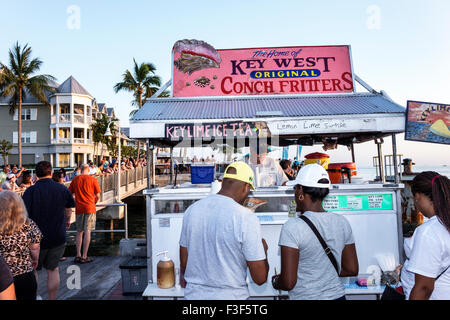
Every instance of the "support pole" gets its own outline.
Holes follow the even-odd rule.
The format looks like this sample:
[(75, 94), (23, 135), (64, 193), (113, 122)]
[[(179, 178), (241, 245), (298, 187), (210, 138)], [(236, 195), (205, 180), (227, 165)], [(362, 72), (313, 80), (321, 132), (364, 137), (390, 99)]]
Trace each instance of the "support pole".
[(170, 177), (169, 184), (173, 184), (173, 148), (171, 145), (170, 150), (170, 167), (169, 171), (170, 173)]
[[(156, 185), (155, 167), (155, 156), (152, 147), (151, 154), (151, 173), (152, 185)], [(158, 148), (157, 149), (158, 151)]]
[(352, 142), (351, 146), (351, 150), (352, 162), (355, 163), (355, 156), (354, 149), (354, 145)]
[(379, 167), (380, 181), (383, 183), (385, 183), (384, 164), (382, 149), (383, 139), (381, 138), (379, 142), (376, 138), (375, 141), (376, 145), (377, 143), (378, 157), (378, 163)]
[(392, 134), (392, 142), (393, 154), (394, 172), (394, 178), (395, 184), (398, 184), (399, 182), (398, 166), (397, 155), (397, 149), (396, 138), (395, 134), (396, 133)]
[(150, 150), (149, 139), (146, 139), (147, 159), (146, 158), (147, 164), (146, 168), (147, 174), (147, 188), (149, 188), (151, 187), (150, 178), (150, 167), (151, 163), (150, 158), (150, 153), (153, 153), (153, 150)]

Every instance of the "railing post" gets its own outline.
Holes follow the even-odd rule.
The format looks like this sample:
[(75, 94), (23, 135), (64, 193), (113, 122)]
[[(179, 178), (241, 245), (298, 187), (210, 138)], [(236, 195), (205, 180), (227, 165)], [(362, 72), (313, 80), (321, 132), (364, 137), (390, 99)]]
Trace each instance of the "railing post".
[(104, 175), (100, 176), (100, 186), (101, 190), (100, 197), (100, 201), (103, 202), (104, 188), (104, 176), (102, 176)]
[(137, 188), (137, 173), (139, 168), (137, 166), (134, 170), (134, 177), (135, 175), (134, 180), (134, 188)]
[(115, 199), (117, 195), (117, 190), (116, 185), (117, 187), (117, 181), (116, 183), (118, 173), (114, 173), (113, 176), (113, 195)]
[(126, 182), (125, 191), (128, 192), (129, 177), (129, 171), (126, 171)]

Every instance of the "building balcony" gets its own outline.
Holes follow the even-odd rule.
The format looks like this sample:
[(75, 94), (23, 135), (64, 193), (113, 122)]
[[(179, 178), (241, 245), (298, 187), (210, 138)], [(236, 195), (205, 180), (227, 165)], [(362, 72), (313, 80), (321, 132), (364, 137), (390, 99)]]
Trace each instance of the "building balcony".
[(59, 117), (59, 123), (70, 123), (71, 121), (71, 114), (60, 114)]
[(54, 138), (52, 139), (51, 140), (51, 144), (70, 144), (71, 142), (70, 143), (70, 138)]
[[(72, 144), (70, 138), (54, 138), (52, 139), (51, 140), (51, 144)], [(73, 144), (92, 144), (92, 140), (90, 139), (78, 138), (74, 138), (73, 140)]]
[(68, 124), (72, 123), (72, 119), (73, 119), (73, 123), (80, 124), (91, 124), (92, 120), (92, 116), (86, 116), (86, 123), (84, 120), (84, 115), (82, 114), (76, 114), (72, 115), (67, 113), (65, 114), (59, 114), (58, 118), (57, 115), (51, 115), (51, 124)]

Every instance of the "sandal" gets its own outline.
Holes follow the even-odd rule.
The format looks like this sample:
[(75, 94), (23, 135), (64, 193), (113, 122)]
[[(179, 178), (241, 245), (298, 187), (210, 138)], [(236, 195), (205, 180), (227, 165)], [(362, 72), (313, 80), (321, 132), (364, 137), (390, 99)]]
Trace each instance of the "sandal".
[(88, 258), (81, 258), (81, 262), (79, 262), (83, 264), (85, 263), (89, 263), (93, 261), (94, 260), (90, 257), (86, 257)]
[(75, 263), (82, 263), (82, 260), (84, 260), (80, 257), (75, 257), (74, 262)]

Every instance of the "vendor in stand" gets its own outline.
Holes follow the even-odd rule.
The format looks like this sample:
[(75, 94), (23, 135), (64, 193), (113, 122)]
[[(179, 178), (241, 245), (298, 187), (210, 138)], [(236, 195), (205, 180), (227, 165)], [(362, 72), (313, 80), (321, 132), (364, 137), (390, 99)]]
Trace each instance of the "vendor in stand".
[(267, 156), (268, 150), (268, 145), (264, 142), (260, 142), (256, 143), (250, 143), (250, 156), (248, 162), (249, 165), (252, 169), (255, 175), (255, 187), (265, 187), (284, 186), (289, 180), (279, 163), (274, 159)]

